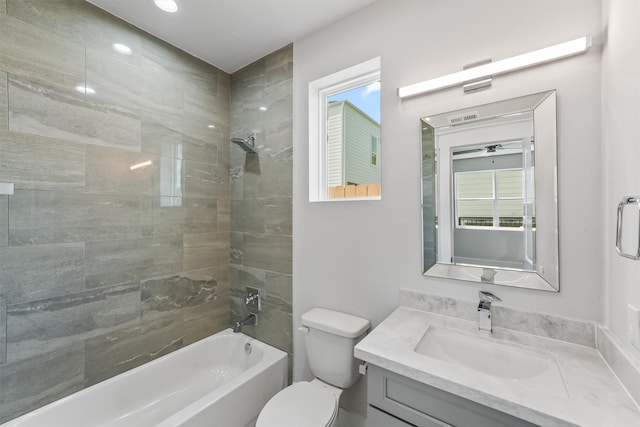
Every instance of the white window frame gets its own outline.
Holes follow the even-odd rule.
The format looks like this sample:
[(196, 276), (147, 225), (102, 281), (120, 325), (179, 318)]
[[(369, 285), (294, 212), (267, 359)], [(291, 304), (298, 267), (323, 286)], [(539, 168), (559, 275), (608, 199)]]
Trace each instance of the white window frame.
[(379, 56), (367, 61), (309, 83), (309, 198), (310, 202), (327, 201), (380, 200), (380, 196), (372, 197), (329, 199), (328, 193), (327, 142), (327, 99), (334, 95), (372, 83), (380, 81), (381, 77), (380, 67), (381, 61)]

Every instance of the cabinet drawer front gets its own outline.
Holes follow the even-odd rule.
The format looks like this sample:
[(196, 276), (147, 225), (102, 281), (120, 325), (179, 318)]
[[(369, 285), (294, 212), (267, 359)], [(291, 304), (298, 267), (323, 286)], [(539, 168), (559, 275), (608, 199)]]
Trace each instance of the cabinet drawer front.
[(406, 423), (399, 419), (394, 417), (371, 406), (368, 406), (367, 411), (367, 418), (366, 427), (416, 427), (411, 424)]
[(535, 427), (535, 425), (460, 397), (429, 386), (374, 366), (370, 366), (368, 384), (369, 404), (420, 427), (443, 426), (468, 427)]

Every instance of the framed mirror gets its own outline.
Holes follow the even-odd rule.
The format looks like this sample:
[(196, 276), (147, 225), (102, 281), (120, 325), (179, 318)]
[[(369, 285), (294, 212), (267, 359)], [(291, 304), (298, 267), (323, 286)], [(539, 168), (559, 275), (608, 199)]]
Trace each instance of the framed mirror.
[(430, 276), (559, 292), (556, 121), (556, 91), (548, 91), (450, 112), (432, 115), (421, 119), (422, 151), (422, 188), (423, 274)]

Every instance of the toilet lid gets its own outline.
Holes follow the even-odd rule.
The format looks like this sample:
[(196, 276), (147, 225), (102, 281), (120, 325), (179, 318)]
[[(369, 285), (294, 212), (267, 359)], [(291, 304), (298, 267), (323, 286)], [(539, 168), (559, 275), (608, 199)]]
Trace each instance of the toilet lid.
[(256, 427), (327, 427), (334, 419), (338, 407), (335, 395), (320, 386), (307, 382), (298, 382), (284, 389), (277, 394), (265, 405), (258, 418)]

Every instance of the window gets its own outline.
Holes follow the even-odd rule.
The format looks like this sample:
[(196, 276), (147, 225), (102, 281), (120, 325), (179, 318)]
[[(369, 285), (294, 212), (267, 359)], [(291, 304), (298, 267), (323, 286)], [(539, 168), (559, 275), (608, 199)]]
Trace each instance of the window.
[[(522, 169), (498, 169), (455, 173), (454, 177), (455, 183), (455, 200), (456, 228), (472, 227), (493, 228), (503, 228), (510, 229), (523, 227), (525, 200), (523, 194), (523, 182), (524, 174)], [(532, 219), (535, 228), (535, 212)]]
[(372, 135), (371, 140), (371, 166), (377, 166), (378, 144), (378, 138)]
[(376, 58), (313, 82), (309, 84), (309, 126), (310, 148), (309, 181), (310, 201), (346, 200), (361, 199), (379, 199), (381, 183), (380, 156), (380, 59)]

